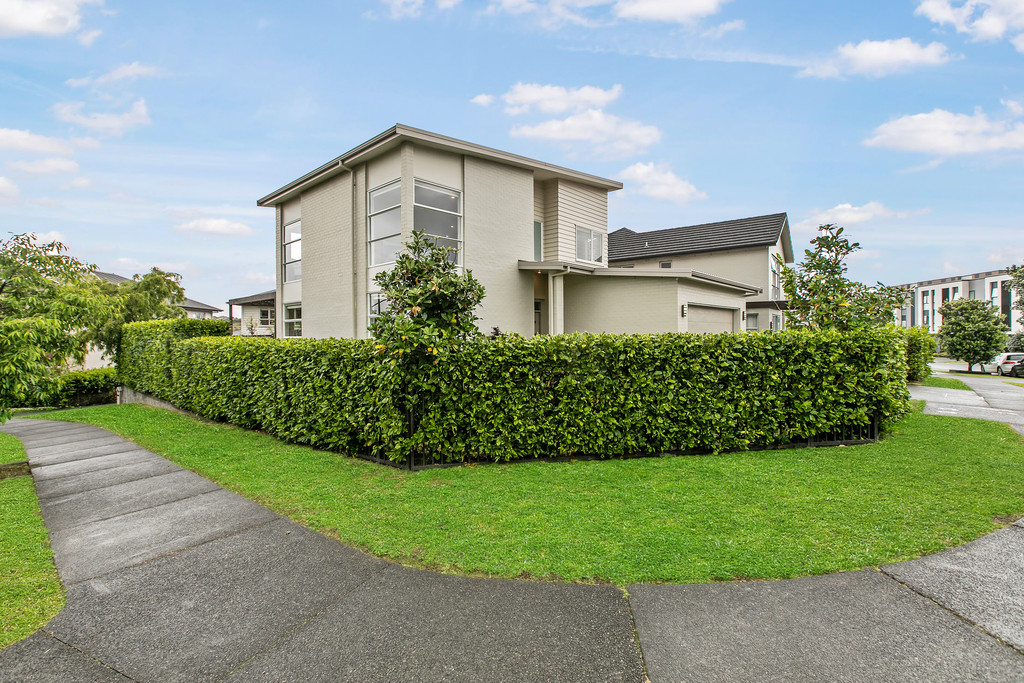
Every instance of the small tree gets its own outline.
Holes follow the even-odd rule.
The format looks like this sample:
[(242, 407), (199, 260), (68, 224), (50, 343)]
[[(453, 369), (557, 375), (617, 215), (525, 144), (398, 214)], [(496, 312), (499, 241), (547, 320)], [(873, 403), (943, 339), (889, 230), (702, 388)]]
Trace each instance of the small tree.
[(42, 400), (49, 379), (61, 369), (69, 356), (80, 361), (85, 355), (85, 342), (74, 334), (92, 322), (109, 315), (111, 304), (90, 281), (89, 274), (94, 267), (83, 263), (66, 253), (66, 247), (58, 241), (39, 243), (35, 234), (13, 234), (10, 238), (0, 241), (0, 423), (9, 418), (11, 406)]
[(1024, 266), (1012, 265), (1007, 268), (1011, 276), (1011, 280), (1007, 283), (1009, 287), (1015, 295), (1015, 301), (1012, 308), (1019, 312), (1020, 316), (1017, 321), (1024, 326)]
[(103, 350), (104, 357), (116, 357), (121, 343), (122, 328), (124, 324), (151, 320), (180, 318), (185, 316), (185, 311), (178, 305), (185, 301), (184, 291), (180, 284), (180, 274), (167, 272), (155, 267), (144, 275), (136, 275), (130, 280), (116, 284), (100, 280), (98, 285), (103, 294), (110, 299), (113, 314), (94, 321), (81, 335), (84, 340)]
[(1006, 340), (1006, 327), (998, 311), (985, 301), (970, 299), (959, 299), (943, 304), (939, 311), (942, 316), (942, 325), (938, 333), (939, 339), (945, 352), (951, 357), (968, 363), (968, 372), (972, 369), (974, 364), (984, 364), (1001, 351)]
[(810, 241), (815, 250), (805, 250), (805, 260), (794, 268), (788, 267), (776, 256), (782, 268), (783, 289), (787, 298), (787, 325), (840, 329), (847, 330), (859, 327), (873, 327), (893, 322), (893, 311), (903, 306), (907, 293), (900, 288), (886, 286), (879, 282), (876, 286), (869, 286), (847, 279), (846, 259), (861, 248), (859, 243), (851, 243), (843, 236), (844, 228), (831, 224), (819, 226), (819, 236)]
[(460, 274), (454, 261), (455, 249), (437, 246), (431, 238), (420, 232), (414, 232), (393, 268), (377, 275), (374, 280), (381, 290), (380, 309), (369, 328), (376, 341), (377, 352), (386, 362), (385, 367), (396, 373), (398, 390), (403, 394), (409, 419), (409, 434), (414, 433), (419, 420), (436, 391), (430, 370), (467, 340), (478, 336), (475, 310), (484, 296), (484, 289), (468, 269)]

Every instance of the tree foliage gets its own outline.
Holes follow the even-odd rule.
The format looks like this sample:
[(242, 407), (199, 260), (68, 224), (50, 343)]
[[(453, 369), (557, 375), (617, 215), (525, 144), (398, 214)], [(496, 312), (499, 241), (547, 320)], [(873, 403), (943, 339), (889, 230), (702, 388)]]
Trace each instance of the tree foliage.
[(857, 328), (880, 326), (892, 322), (894, 310), (902, 306), (906, 299), (906, 294), (901, 288), (885, 286), (881, 282), (872, 287), (846, 278), (847, 268), (846, 259), (861, 248), (860, 243), (852, 243), (843, 236), (844, 228), (831, 224), (819, 226), (819, 236), (811, 240), (814, 250), (805, 250), (805, 260), (794, 267), (787, 266), (776, 256), (782, 268), (783, 287), (787, 300), (787, 325), (799, 327), (815, 327), (845, 331)]
[(1006, 327), (999, 312), (986, 301), (971, 299), (958, 299), (943, 304), (939, 311), (942, 316), (942, 325), (938, 333), (943, 350), (951, 357), (968, 363), (968, 371), (976, 364), (985, 364), (1003, 349), (1006, 339)]
[(1012, 306), (1020, 315), (1017, 322), (1024, 326), (1024, 266), (1016, 265), (1010, 265), (1007, 269), (1011, 276), (1011, 279), (1008, 284), (1015, 296), (1015, 301)]
[(111, 314), (93, 321), (79, 336), (84, 340), (104, 351), (104, 357), (115, 358), (121, 343), (123, 325), (133, 322), (180, 318), (185, 316), (185, 311), (178, 305), (185, 301), (184, 291), (180, 283), (181, 276), (176, 273), (166, 272), (154, 267), (150, 272), (143, 275), (136, 274), (133, 279), (116, 284), (101, 279), (98, 286), (103, 295), (109, 298)]
[(94, 268), (67, 254), (65, 245), (57, 241), (39, 242), (35, 234), (14, 234), (0, 242), (0, 422), (8, 418), (12, 406), (40, 398), (53, 375), (62, 368), (67, 358), (82, 359), (86, 344), (75, 333), (92, 322), (109, 314), (112, 304), (103, 296), (90, 274)]
[(378, 355), (388, 361), (384, 367), (395, 371), (396, 386), (407, 398), (410, 433), (415, 431), (417, 419), (437, 389), (429, 368), (445, 360), (446, 355), (456, 350), (466, 341), (478, 336), (475, 310), (484, 296), (484, 288), (467, 269), (461, 274), (454, 260), (455, 250), (437, 245), (431, 238), (420, 232), (413, 232), (393, 268), (377, 275), (374, 280), (381, 290), (381, 308), (369, 328), (375, 338)]

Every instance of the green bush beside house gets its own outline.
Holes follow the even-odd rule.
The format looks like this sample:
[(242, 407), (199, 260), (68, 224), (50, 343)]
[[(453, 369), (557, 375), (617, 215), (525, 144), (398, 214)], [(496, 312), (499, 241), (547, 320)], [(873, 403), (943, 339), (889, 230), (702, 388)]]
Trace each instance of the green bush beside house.
[(431, 369), (439, 393), (411, 435), (406, 435), (406, 412), (394, 387), (395, 373), (384, 372), (373, 341), (337, 339), (305, 340), (199, 337), (203, 329), (180, 325), (199, 321), (158, 321), (126, 325), (119, 363), (123, 382), (135, 389), (157, 396), (205, 417), (265, 431), (286, 440), (349, 453), (365, 453), (404, 462), (414, 452), (450, 462), (584, 454), (605, 457), (678, 451), (718, 451), (768, 446), (809, 438), (837, 427), (867, 424), (876, 415), (891, 423), (908, 411), (906, 342), (904, 334), (892, 327), (849, 332), (815, 329), (716, 335), (564, 335), (524, 338), (513, 335), (470, 341)]

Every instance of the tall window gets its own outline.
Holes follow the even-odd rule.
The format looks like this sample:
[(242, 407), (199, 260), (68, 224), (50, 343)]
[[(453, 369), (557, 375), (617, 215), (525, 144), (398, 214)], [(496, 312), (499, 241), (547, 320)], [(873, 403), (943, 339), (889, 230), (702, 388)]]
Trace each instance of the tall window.
[(302, 337), (302, 311), (301, 304), (289, 304), (284, 306), (284, 337)]
[(599, 232), (581, 228), (576, 228), (576, 254), (577, 260), (599, 263), (603, 262), (603, 247), (602, 234)]
[(455, 263), (461, 263), (461, 223), (462, 217), (461, 192), (417, 180), (415, 183), (413, 228), (433, 237), (436, 245), (453, 249), (448, 258)]
[(368, 198), (369, 262), (371, 266), (394, 262), (401, 248), (401, 185), (399, 180), (369, 191)]
[(285, 282), (301, 280), (301, 220), (295, 220), (283, 226), (283, 278)]
[(543, 257), (543, 244), (542, 235), (543, 229), (542, 222), (534, 221), (534, 261), (542, 261)]
[(781, 298), (780, 287), (780, 267), (778, 263), (773, 263), (771, 266), (771, 300), (778, 300)]

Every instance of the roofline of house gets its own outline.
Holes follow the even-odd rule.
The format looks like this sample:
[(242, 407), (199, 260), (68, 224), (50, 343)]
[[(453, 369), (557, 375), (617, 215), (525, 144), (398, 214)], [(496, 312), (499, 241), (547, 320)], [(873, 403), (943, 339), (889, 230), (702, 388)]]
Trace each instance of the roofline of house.
[(246, 296), (231, 299), (226, 302), (230, 305), (242, 305), (252, 303), (257, 303), (267, 301), (276, 301), (276, 290), (268, 290), (268, 291)]
[(666, 232), (679, 229), (712, 226), (725, 223), (750, 220), (779, 215), (783, 216), (783, 221), (778, 235), (774, 240), (747, 244), (742, 246), (735, 246), (707, 249), (674, 251), (670, 252), (655, 252), (638, 256), (622, 256), (614, 257), (609, 253), (608, 262), (626, 262), (649, 258), (657, 258), (709, 253), (724, 251), (734, 251), (746, 249), (756, 249), (781, 243), (785, 263), (793, 263), (794, 257), (787, 211), (774, 214), (766, 214), (737, 219), (654, 230), (650, 231), (639, 232), (623, 227), (609, 233), (625, 230), (637, 236), (655, 232)]
[(988, 271), (972, 274), (960, 276), (950, 276), (950, 277), (897, 285), (900, 288), (912, 288), (965, 281), (966, 280), (978, 280), (986, 278), (1005, 275), (1009, 275), (1008, 269), (999, 269), (1001, 270)]
[(400, 124), (391, 128), (258, 200), (257, 206), (267, 207), (274, 206), (288, 200), (298, 193), (348, 169), (352, 165), (360, 163), (404, 141), (418, 142), (431, 147), (458, 151), (471, 156), (502, 162), (508, 165), (549, 174), (553, 176), (597, 187), (609, 191), (622, 189), (623, 183), (480, 145)]
[(539, 274), (573, 274), (618, 277), (646, 277), (684, 279), (691, 279), (745, 292), (748, 297), (762, 292), (762, 288), (693, 270), (615, 268), (598, 266), (587, 266), (572, 262), (562, 261), (526, 261), (520, 260), (517, 265), (521, 271), (531, 270)]

